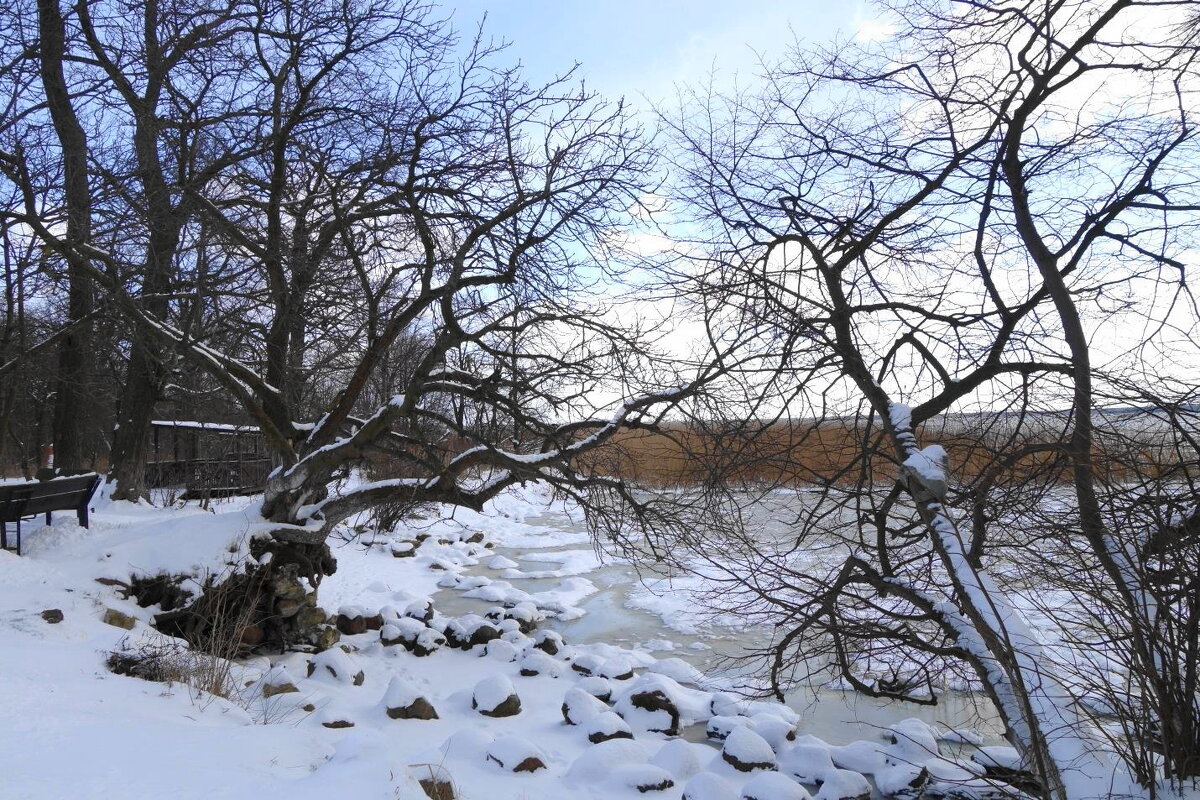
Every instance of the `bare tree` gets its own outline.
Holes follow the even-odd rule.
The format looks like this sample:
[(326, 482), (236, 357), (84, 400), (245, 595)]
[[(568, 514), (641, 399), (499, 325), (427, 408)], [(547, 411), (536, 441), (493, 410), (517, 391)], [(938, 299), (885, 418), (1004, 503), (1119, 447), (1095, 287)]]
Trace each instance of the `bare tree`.
[[(1008, 726), (1008, 735), (1054, 797), (1124, 790), (1082, 697), (1081, 673), (1054, 657), (1063, 641), (1081, 634), (1063, 613), (1044, 627), (1029, 598), (1031, 552), (1074, 550), (1075, 581), (1085, 572), (1112, 612), (1106, 644), (1137, 676), (1137, 706), (1159, 734), (1166, 778), (1195, 778), (1195, 683), (1183, 676), (1192, 647), (1178, 640), (1192, 611), (1182, 604), (1168, 634), (1138, 549), (1124, 546), (1154, 528), (1146, 519), (1124, 532), (1103, 497), (1115, 480), (1096, 434), (1095, 414), (1110, 404), (1150, 405), (1126, 389), (1169, 364), (1195, 370), (1195, 315), (1180, 261), (1195, 222), (1195, 141), (1190, 99), (1196, 77), (1190, 53), (1168, 34), (1172, 3), (1114, 2), (908, 3), (892, 9), (899, 27), (889, 42), (807, 54), (768, 68), (763, 88), (754, 94), (692, 96), (669, 121), (681, 146), (679, 202), (696, 210), (691, 232), (708, 257), (689, 279), (714, 341), (740, 343), (731, 400), (704, 412), (707, 439), (734, 443), (708, 454), (718, 476), (739, 480), (749, 459), (762, 465), (756, 476), (820, 486), (795, 509), (791, 535), (766, 542), (731, 523), (693, 548), (733, 587), (739, 607), (781, 625), (785, 632), (766, 654), (775, 690), (816, 663), (868, 694), (935, 703), (938, 682), (962, 668), (986, 689)], [(1155, 485), (1174, 505), (1195, 494), (1178, 474)], [(1067, 509), (1052, 526), (1038, 527), (1035, 511), (1044, 503)], [(1172, 445), (1194, 453), (1183, 428), (1168, 425)], [(1137, 780), (1152, 787), (1157, 774), (1134, 765)], [(1165, 385), (1153, 405), (1179, 407)]]

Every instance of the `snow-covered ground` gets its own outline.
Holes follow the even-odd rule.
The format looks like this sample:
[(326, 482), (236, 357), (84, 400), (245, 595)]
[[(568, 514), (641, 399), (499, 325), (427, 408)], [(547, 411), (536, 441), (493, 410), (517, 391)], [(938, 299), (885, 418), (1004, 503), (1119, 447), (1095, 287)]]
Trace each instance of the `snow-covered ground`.
[[(223, 699), (186, 686), (115, 675), (105, 667), (111, 653), (174, 647), (149, 626), (157, 607), (144, 608), (121, 596), (121, 586), (96, 581), (160, 573), (221, 574), (237, 564), (257, 526), (253, 499), (169, 510), (98, 500), (90, 531), (62, 513), (48, 529), (29, 525), (24, 556), (0, 552), (0, 741), (7, 756), (0, 787), (2, 798), (281, 797), (424, 798), (420, 779), (451, 782), (457, 798), (749, 798), (858, 797), (875, 785), (887, 794), (912, 795), (912, 782), (984, 791), (983, 768), (960, 743), (982, 740), (871, 706), (866, 717), (881, 727), (856, 729), (865, 738), (852, 742), (832, 722), (855, 713), (853, 704), (820, 703), (804, 714), (780, 703), (742, 700), (697, 670), (713, 649), (754, 633), (710, 626), (689, 615), (686, 601), (634, 585), (629, 568), (602, 564), (568, 510), (530, 492), (500, 498), (483, 514), (459, 511), (428, 519), (387, 535), (368, 533), (334, 546), (340, 569), (320, 586), (320, 604), (329, 612), (380, 618), (381, 628), (342, 637), (340, 646), (319, 654), (291, 653), (240, 662), (230, 673), (237, 690)], [(493, 627), (501, 637), (464, 651), (446, 645), (446, 632), (468, 634)], [(1011, 757), (1008, 749), (992, 747), (975, 758), (995, 762)]]

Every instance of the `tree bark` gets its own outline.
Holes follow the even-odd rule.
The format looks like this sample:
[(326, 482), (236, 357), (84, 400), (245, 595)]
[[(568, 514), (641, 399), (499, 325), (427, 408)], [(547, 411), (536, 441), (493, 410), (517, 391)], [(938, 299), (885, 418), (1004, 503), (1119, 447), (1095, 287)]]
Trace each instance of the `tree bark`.
[[(71, 244), (86, 242), (91, 234), (91, 198), (88, 184), (87, 141), (72, 104), (63, 69), (66, 54), (65, 23), (57, 0), (37, 0), (40, 43), (40, 73), (53, 125), (61, 147), (64, 175), (64, 191), (67, 214), (66, 239)], [(74, 469), (83, 468), (87, 454), (85, 444), (91, 416), (89, 390), (91, 325), (84, 323), (74, 327), (60, 343), (53, 415), (53, 439), (56, 467)], [(68, 288), (68, 324), (85, 319), (92, 311), (92, 289), (90, 280), (79, 265), (69, 264), (67, 268)]]

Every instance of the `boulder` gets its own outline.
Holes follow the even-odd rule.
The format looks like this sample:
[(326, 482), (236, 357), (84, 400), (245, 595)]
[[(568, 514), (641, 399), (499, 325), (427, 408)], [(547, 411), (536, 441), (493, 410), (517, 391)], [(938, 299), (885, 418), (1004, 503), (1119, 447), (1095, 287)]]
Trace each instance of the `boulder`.
[(494, 717), (506, 717), (518, 714), (521, 709), (520, 700), (510, 680), (502, 675), (495, 675), (481, 681), (475, 686), (472, 696), (472, 708), (487, 716)]
[(427, 720), (438, 719), (439, 717), (433, 705), (412, 685), (398, 676), (393, 676), (381, 702), (382, 707), (386, 715), (392, 719), (406, 719)]
[(588, 741), (593, 744), (619, 738), (633, 739), (633, 732), (625, 721), (616, 714), (610, 711), (605, 711), (594, 715), (584, 721), (582, 726), (587, 735)]
[(63, 612), (59, 609), (46, 609), (41, 612), (41, 618), (49, 624), (56, 624), (62, 622), (64, 618)]
[(506, 736), (498, 738), (491, 743), (487, 750), (487, 759), (514, 773), (531, 772), (546, 768), (546, 764), (539, 750), (529, 741), (517, 736)]
[(793, 780), (778, 772), (762, 772), (752, 778), (742, 787), (741, 800), (809, 800), (810, 796), (806, 790)]
[(776, 762), (775, 754), (768, 742), (749, 728), (740, 726), (734, 728), (725, 740), (722, 750), (722, 758), (737, 770), (743, 772), (774, 769)]
[(577, 687), (573, 687), (566, 692), (561, 709), (563, 717), (568, 725), (582, 725), (596, 715), (609, 712), (608, 706), (590, 694)]
[[(647, 730), (673, 736), (678, 735), (680, 715), (678, 709), (674, 703), (663, 691), (656, 689), (651, 691), (635, 692), (627, 698), (628, 704), (634, 708), (648, 713), (649, 717), (642, 715), (639, 719), (639, 724)], [(623, 709), (619, 709), (625, 717), (629, 713)]]

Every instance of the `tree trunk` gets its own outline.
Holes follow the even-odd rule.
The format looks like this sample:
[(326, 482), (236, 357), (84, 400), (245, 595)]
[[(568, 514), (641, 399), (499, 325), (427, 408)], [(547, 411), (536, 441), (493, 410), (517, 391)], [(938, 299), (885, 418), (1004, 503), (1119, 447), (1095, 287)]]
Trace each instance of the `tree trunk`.
[[(66, 240), (71, 246), (90, 239), (91, 202), (88, 178), (86, 137), (75, 113), (63, 71), (63, 63), (66, 56), (65, 25), (57, 0), (37, 0), (40, 43), (40, 72), (49, 110), (62, 153), (64, 174), (64, 190), (67, 212)], [(53, 438), (56, 468), (81, 469), (86, 461), (85, 438), (89, 429), (91, 400), (89, 393), (91, 327), (82, 323), (70, 332), (60, 344), (53, 417)], [(68, 324), (84, 318), (92, 311), (92, 284), (79, 264), (69, 263), (67, 268), (68, 284)]]

